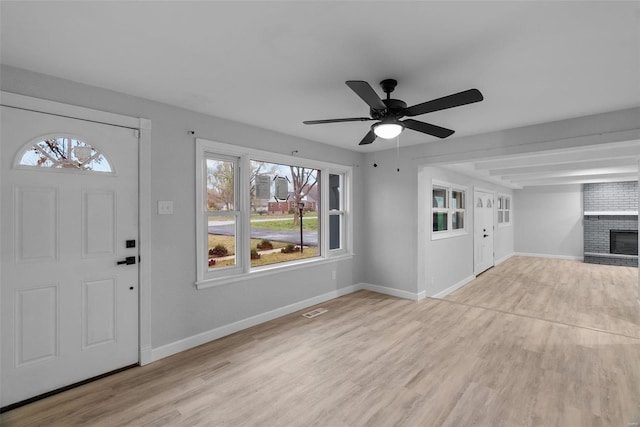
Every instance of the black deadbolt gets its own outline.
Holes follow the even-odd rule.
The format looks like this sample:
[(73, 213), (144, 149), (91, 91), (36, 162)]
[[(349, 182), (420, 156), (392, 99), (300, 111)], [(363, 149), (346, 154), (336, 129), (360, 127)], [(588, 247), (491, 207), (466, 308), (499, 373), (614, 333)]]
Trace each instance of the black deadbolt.
[(134, 248), (136, 247), (136, 243), (135, 240), (126, 240), (126, 248)]

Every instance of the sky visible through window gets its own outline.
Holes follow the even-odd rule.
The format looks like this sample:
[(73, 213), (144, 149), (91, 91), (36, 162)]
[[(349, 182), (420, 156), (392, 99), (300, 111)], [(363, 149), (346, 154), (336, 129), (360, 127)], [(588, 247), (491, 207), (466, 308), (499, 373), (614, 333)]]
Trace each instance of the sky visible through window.
[(48, 138), (41, 141), (28, 148), (24, 153), (19, 161), (19, 165), (44, 168), (59, 169), (86, 170), (97, 172), (112, 172), (111, 166), (104, 156), (100, 152), (90, 145), (80, 140), (67, 137), (58, 137), (54, 138)]

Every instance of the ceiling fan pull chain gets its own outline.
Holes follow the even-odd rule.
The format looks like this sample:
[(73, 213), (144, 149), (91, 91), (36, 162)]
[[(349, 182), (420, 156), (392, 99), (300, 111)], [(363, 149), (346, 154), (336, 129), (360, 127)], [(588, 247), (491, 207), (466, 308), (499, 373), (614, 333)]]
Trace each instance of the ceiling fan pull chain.
[(396, 158), (397, 172), (401, 171), (400, 170), (399, 165), (399, 134), (396, 138)]

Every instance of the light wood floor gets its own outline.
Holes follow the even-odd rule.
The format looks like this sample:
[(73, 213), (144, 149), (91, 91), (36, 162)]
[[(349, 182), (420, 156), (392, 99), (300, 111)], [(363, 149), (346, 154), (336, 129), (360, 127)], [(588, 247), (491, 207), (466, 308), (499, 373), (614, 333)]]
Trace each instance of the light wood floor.
[[(452, 426), (636, 426), (640, 419), (640, 339), (589, 329), (488, 308), (474, 307), (471, 297), (462, 302), (428, 299), (416, 303), (362, 290), (320, 305), (330, 311), (311, 320), (295, 313), (142, 367), (135, 368), (3, 414), (4, 425), (195, 426)], [(569, 311), (575, 304), (569, 300), (557, 306)], [(513, 275), (513, 263), (505, 263), (504, 270)], [(549, 277), (563, 277), (559, 271)], [(495, 275), (503, 266), (492, 270)]]
[(586, 264), (580, 261), (516, 256), (511, 258), (496, 268), (488, 270), (471, 283), (443, 299), (447, 300), (560, 322), (565, 324), (600, 329), (623, 335), (640, 338), (640, 312), (638, 305), (638, 268), (592, 264)]

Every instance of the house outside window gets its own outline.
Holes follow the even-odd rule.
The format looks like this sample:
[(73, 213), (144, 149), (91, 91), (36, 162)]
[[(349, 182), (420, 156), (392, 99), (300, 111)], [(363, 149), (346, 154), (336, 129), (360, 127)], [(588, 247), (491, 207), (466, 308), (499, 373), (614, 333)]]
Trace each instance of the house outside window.
[(350, 195), (351, 167), (281, 155), (205, 140), (197, 139), (196, 185), (197, 189), (197, 262), (198, 268), (196, 285), (201, 288), (237, 280), (247, 275), (265, 273), (281, 268), (296, 268), (308, 263), (350, 255), (351, 241)]
[(432, 184), (432, 239), (436, 239), (456, 236), (466, 233), (466, 195), (467, 191), (465, 187), (445, 182), (435, 181)]

